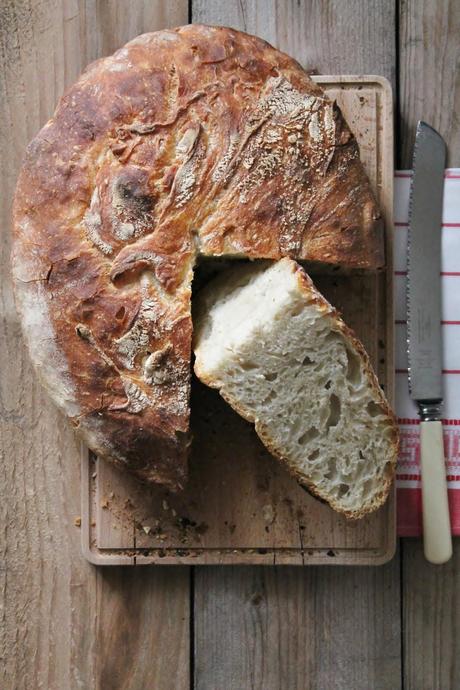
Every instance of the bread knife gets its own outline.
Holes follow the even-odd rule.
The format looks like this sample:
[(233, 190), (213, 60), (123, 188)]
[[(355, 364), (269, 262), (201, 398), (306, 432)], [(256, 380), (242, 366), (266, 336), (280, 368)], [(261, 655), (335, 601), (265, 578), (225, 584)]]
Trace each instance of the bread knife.
[(422, 487), (424, 551), (426, 559), (433, 563), (443, 563), (449, 560), (452, 554), (452, 546), (441, 419), (443, 399), (442, 378), (441, 283), (441, 237), (444, 171), (446, 155), (446, 147), (442, 138), (432, 127), (420, 121), (417, 126), (413, 158), (413, 173), (410, 192), (409, 213), (407, 289), (408, 367), (410, 396), (417, 404), (420, 421), (420, 456)]

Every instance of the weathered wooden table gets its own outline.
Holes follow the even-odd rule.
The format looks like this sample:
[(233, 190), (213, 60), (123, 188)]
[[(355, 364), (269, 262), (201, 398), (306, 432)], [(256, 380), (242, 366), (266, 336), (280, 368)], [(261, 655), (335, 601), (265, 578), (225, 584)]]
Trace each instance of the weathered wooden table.
[(404, 540), (393, 562), (378, 568), (276, 567), (159, 567), (95, 569), (82, 559), (77, 517), (80, 513), (79, 449), (72, 433), (39, 387), (21, 343), (8, 274), (10, 205), (17, 172), (26, 143), (51, 114), (62, 91), (90, 60), (109, 53), (139, 33), (192, 21), (230, 25), (259, 35), (297, 57), (306, 68), (322, 73), (374, 73), (386, 76), (392, 82), (396, 99), (399, 166), (409, 166), (415, 123), (421, 116), (440, 130), (449, 145), (449, 165), (460, 165), (460, 3), (456, 0), (190, 0), (1, 0), (0, 5), (1, 194), (2, 242), (0, 247), (2, 267), (0, 350), (0, 440), (2, 455), (0, 489), (1, 560), (0, 687), (5, 690), (93, 690), (182, 690), (190, 688), (209, 690), (457, 690), (460, 686), (460, 544), (457, 540), (453, 560), (441, 568), (424, 562), (420, 540)]

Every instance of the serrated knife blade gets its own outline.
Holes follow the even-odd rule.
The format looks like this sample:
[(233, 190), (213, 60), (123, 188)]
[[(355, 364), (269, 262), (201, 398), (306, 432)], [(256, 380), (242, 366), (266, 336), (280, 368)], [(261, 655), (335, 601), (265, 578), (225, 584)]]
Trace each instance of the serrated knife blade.
[(441, 403), (443, 398), (442, 385), (441, 289), (440, 273), (441, 269), (441, 233), (444, 174), (446, 151), (444, 141), (438, 133), (424, 122), (419, 122), (417, 126), (413, 160), (413, 174), (410, 193), (409, 212), (407, 303), (408, 319), (408, 341), (409, 387), (412, 398), (416, 401), (437, 401)]
[(441, 238), (444, 174), (446, 146), (438, 132), (424, 122), (418, 122), (413, 159), (413, 174), (411, 184), (409, 210), (407, 290), (408, 365), (410, 394), (417, 404), (420, 418), (420, 459), (422, 479), (423, 520), (424, 530), (424, 549), (426, 558), (433, 563), (444, 563), (451, 557), (452, 548), (443, 443), (441, 416), (443, 398), (442, 375), (442, 340), (441, 317), (442, 302), (441, 283)]

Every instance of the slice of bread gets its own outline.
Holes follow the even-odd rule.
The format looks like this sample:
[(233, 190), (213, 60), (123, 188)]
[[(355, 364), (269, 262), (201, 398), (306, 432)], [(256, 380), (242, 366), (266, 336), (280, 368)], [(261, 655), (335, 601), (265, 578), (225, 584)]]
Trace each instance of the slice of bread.
[(285, 258), (275, 263), (265, 262), (244, 266), (223, 274), (203, 288), (197, 295), (195, 319), (195, 373), (204, 383), (219, 390), (232, 407), (255, 426), (256, 431), (267, 448), (284, 463), (301, 484), (336, 510), (351, 518), (359, 518), (379, 507), (385, 501), (394, 476), (398, 447), (398, 432), (395, 419), (381, 390), (364, 348), (336, 311), (316, 289), (306, 272), (295, 261)]

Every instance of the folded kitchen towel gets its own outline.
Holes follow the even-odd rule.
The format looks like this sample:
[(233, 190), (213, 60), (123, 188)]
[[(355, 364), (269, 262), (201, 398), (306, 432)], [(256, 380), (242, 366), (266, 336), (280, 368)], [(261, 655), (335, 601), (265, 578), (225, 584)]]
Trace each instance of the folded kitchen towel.
[[(416, 406), (409, 397), (407, 369), (406, 334), (407, 327), (406, 296), (408, 213), (411, 171), (396, 171), (395, 177), (394, 220), (394, 259), (396, 363), (396, 410), (401, 432), (401, 446), (397, 474), (397, 523), (399, 536), (416, 536), (422, 534), (421, 489), (419, 455), (419, 421)], [(443, 362), (443, 376), (444, 396), (443, 419), (444, 441), (452, 533), (460, 536), (460, 169), (447, 169), (445, 173), (443, 221), (441, 233), (442, 249), (442, 326), (444, 357)]]

